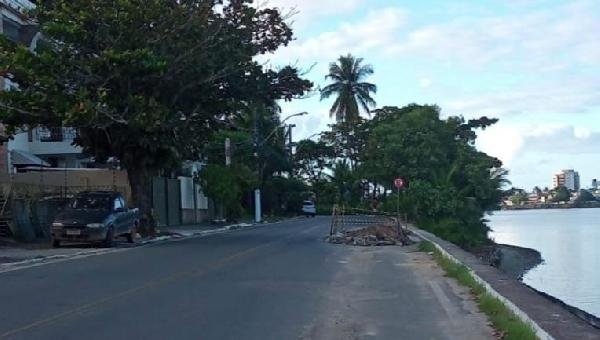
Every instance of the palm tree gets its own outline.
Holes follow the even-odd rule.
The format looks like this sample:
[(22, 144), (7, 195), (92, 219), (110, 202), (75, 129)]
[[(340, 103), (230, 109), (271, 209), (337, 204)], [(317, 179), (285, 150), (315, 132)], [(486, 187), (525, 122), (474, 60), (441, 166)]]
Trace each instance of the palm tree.
[(374, 73), (372, 65), (362, 65), (363, 58), (356, 58), (350, 54), (346, 56), (340, 56), (337, 62), (331, 63), (329, 69), (329, 73), (325, 78), (334, 81), (321, 90), (321, 100), (326, 99), (335, 94), (337, 97), (333, 105), (330, 110), (330, 117), (335, 116), (338, 122), (358, 120), (361, 109), (370, 114), (370, 108), (376, 106), (376, 104), (370, 93), (376, 93), (377, 89), (376, 85), (362, 81), (367, 77)]

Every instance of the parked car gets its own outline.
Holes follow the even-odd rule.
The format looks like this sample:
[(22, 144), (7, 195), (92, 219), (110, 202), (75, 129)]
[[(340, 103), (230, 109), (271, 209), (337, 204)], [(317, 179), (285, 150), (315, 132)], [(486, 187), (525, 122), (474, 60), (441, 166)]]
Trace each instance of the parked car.
[(139, 209), (128, 209), (123, 195), (113, 191), (89, 191), (77, 194), (70, 202), (63, 212), (57, 215), (52, 225), (52, 242), (54, 247), (60, 247), (62, 242), (92, 243), (101, 243), (106, 247), (112, 247), (115, 237), (126, 237), (129, 243), (134, 243), (137, 228), (139, 223)]
[(307, 216), (308, 217), (315, 217), (316, 213), (316, 207), (313, 201), (307, 200), (303, 202), (302, 210), (303, 214)]

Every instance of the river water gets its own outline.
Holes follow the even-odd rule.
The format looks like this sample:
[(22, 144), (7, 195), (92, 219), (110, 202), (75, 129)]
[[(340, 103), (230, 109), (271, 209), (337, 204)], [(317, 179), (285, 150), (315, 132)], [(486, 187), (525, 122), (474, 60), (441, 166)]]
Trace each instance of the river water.
[(562, 300), (566, 303), (574, 306), (600, 317), (600, 208), (596, 209), (560, 209), (508, 211), (499, 211), (488, 217), (492, 231), (490, 235), (496, 242), (535, 249), (541, 253), (544, 263), (526, 273), (523, 278), (523, 282), (537, 289)]

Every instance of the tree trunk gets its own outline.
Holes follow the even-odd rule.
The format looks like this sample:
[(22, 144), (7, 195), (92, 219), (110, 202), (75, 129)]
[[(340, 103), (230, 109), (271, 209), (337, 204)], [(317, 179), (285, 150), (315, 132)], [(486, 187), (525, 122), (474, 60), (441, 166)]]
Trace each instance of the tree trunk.
[(139, 209), (140, 218), (139, 233), (146, 235), (150, 235), (155, 233), (156, 222), (153, 215), (152, 204), (152, 174), (148, 169), (141, 166), (131, 165), (133, 166), (127, 166), (127, 171), (131, 187), (133, 204)]

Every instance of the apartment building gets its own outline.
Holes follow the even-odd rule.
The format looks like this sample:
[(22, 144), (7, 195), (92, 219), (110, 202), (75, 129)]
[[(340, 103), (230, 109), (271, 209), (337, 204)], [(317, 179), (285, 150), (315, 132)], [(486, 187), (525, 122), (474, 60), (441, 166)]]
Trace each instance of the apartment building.
[(563, 186), (570, 190), (575, 191), (580, 191), (580, 177), (578, 172), (572, 169), (566, 169), (568, 170), (563, 170), (553, 176), (553, 187), (556, 188), (560, 186)]

